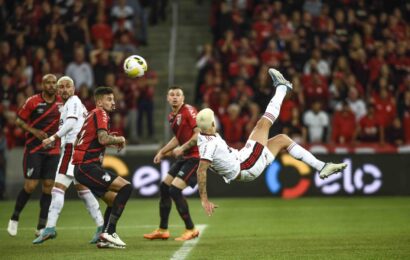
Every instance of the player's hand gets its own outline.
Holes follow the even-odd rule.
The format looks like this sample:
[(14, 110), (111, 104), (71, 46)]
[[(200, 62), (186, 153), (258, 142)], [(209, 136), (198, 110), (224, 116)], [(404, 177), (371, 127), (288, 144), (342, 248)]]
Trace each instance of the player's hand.
[(156, 164), (160, 163), (163, 156), (161, 152), (158, 152), (154, 158), (153, 162)]
[(210, 216), (212, 215), (216, 207), (217, 208), (219, 207), (213, 203), (209, 201), (202, 201), (202, 206), (204, 209), (207, 215)]
[(46, 139), (48, 137), (47, 133), (44, 132), (44, 131), (37, 129), (33, 128), (31, 131), (31, 132), (37, 139), (42, 140)]
[(118, 137), (121, 139), (121, 142), (116, 145), (117, 151), (118, 152), (120, 152), (124, 147), (125, 149), (126, 143), (126, 139), (122, 136)]
[(55, 141), (50, 140), (50, 138), (47, 138), (42, 141), (42, 146), (45, 148), (52, 148), (50, 147), (54, 146)]
[(175, 158), (177, 158), (183, 155), (184, 153), (183, 149), (180, 147), (176, 147), (178, 148), (173, 149), (172, 154)]

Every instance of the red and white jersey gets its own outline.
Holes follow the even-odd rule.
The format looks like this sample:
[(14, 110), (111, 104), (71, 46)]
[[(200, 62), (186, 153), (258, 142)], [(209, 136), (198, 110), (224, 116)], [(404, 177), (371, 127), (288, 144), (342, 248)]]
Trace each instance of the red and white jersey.
[(239, 151), (233, 148), (228, 146), (224, 140), (218, 134), (212, 135), (199, 134), (197, 143), (199, 148), (200, 160), (205, 160), (211, 163), (211, 169), (224, 178), (225, 182), (229, 183), (233, 180), (237, 179), (239, 181), (247, 182), (255, 179), (262, 174), (267, 165), (269, 165), (275, 158), (271, 152), (263, 145), (253, 140), (248, 140), (243, 148)]
[(76, 122), (73, 128), (63, 136), (61, 136), (61, 146), (64, 147), (68, 143), (74, 143), (77, 137), (77, 135), (80, 131), (83, 125), (88, 112), (84, 105), (82, 103), (80, 99), (75, 95), (73, 95), (66, 101), (64, 105), (60, 111), (61, 114), (60, 119), (60, 124), (59, 128), (63, 128), (62, 127), (67, 120), (67, 119), (71, 118), (75, 118)]
[(200, 160), (205, 160), (211, 163), (211, 169), (223, 177), (226, 182), (228, 183), (237, 177), (240, 171), (240, 160), (239, 151), (235, 149), (228, 146), (225, 141), (221, 138), (219, 134), (211, 135), (200, 134), (198, 136), (197, 144), (199, 149)]

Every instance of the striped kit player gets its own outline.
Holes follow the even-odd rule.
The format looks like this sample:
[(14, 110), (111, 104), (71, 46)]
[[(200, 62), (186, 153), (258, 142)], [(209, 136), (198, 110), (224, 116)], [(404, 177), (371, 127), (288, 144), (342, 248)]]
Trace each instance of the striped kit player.
[(57, 82), (58, 93), (64, 102), (64, 106), (60, 110), (61, 113), (59, 130), (49, 137), (43, 140), (43, 147), (53, 146), (56, 141), (61, 141), (61, 153), (54, 185), (52, 192), (52, 200), (50, 206), (46, 228), (41, 233), (32, 243), (37, 244), (42, 243), (48, 239), (56, 237), (56, 224), (64, 204), (64, 196), (66, 190), (73, 182), (78, 193), (78, 196), (83, 200), (88, 211), (92, 217), (97, 227), (97, 229), (90, 243), (96, 243), (103, 228), (103, 218), (99, 208), (99, 203), (89, 189), (75, 180), (74, 175), (74, 166), (72, 163), (74, 149), (74, 145), (77, 136), (83, 125), (88, 112), (79, 98), (75, 94), (75, 88), (73, 80), (67, 76), (63, 76)]
[(197, 126), (202, 130), (198, 137), (198, 144), (200, 156), (200, 162), (197, 173), (198, 187), (202, 205), (207, 214), (211, 215), (217, 206), (208, 200), (206, 188), (206, 176), (208, 167), (223, 177), (227, 183), (234, 181), (248, 182), (256, 179), (273, 160), (280, 151), (286, 149), (291, 156), (304, 162), (319, 171), (319, 176), (323, 179), (344, 169), (347, 165), (344, 163), (339, 164), (329, 163), (325, 163), (319, 160), (308, 151), (296, 143), (286, 135), (280, 134), (268, 139), (269, 130), (278, 116), (284, 98), (288, 91), (292, 91), (292, 84), (284, 78), (280, 72), (272, 68), (268, 72), (272, 78), (276, 91), (267, 107), (263, 116), (259, 119), (249, 137), (244, 147), (239, 151), (228, 146), (226, 143), (216, 132), (214, 113), (211, 109), (207, 108), (200, 111), (196, 118)]

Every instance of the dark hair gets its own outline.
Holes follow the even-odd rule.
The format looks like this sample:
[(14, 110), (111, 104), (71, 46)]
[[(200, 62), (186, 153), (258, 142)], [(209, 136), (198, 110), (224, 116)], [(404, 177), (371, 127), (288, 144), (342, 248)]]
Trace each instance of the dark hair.
[(183, 93), (184, 91), (180, 86), (174, 85), (172, 87), (171, 85), (168, 89), (168, 93), (170, 90), (177, 90), (178, 89), (182, 91)]
[(104, 95), (113, 94), (113, 92), (112, 88), (108, 87), (97, 87), (94, 92), (94, 98), (97, 99), (101, 98)]

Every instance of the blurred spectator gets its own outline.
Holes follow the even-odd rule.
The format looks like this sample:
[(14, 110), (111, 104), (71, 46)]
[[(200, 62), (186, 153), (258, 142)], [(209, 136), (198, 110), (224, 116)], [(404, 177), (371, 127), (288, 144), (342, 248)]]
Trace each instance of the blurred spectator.
[(134, 15), (134, 11), (131, 6), (130, 6), (126, 4), (126, 0), (118, 0), (116, 6), (115, 4), (111, 10), (111, 15), (113, 19), (113, 31), (116, 32), (120, 26), (121, 24), (127, 30), (131, 32), (133, 32), (134, 27), (133, 26), (132, 20)]
[(306, 62), (303, 70), (304, 74), (310, 74), (312, 73), (312, 69), (317, 71), (321, 76), (328, 77), (330, 74), (330, 67), (328, 62), (324, 59), (322, 59), (320, 49), (314, 49), (312, 53), (311, 59)]
[(379, 117), (379, 122), (384, 128), (391, 124), (397, 113), (396, 104), (394, 98), (389, 92), (387, 88), (384, 88), (380, 89), (379, 93), (375, 94), (373, 98), (373, 102), (378, 119)]
[(291, 118), (289, 122), (286, 122), (283, 126), (282, 132), (287, 135), (298, 144), (303, 144), (306, 142), (307, 138), (307, 131), (306, 127), (302, 124), (300, 113), (298, 108), (297, 107), (293, 107), (291, 111)]
[(404, 130), (402, 124), (402, 123), (399, 117), (395, 117), (397, 118), (394, 118), (393, 123), (388, 127), (387, 128), (385, 132), (386, 142), (388, 142), (390, 144), (397, 146), (401, 145), (405, 143), (405, 139)]
[(97, 41), (101, 39), (103, 41), (105, 50), (106, 49), (111, 49), (113, 45), (113, 34), (111, 26), (107, 23), (106, 22), (106, 18), (103, 13), (99, 13), (96, 18), (96, 22), (91, 28), (91, 35), (92, 41), (95, 45)]
[(80, 99), (88, 111), (90, 111), (94, 109), (95, 107), (94, 101), (90, 92), (91, 92), (87, 85), (83, 84), (79, 86), (78, 95)]
[(367, 115), (362, 118), (359, 123), (357, 131), (357, 139), (358, 141), (367, 143), (372, 142), (378, 142), (382, 143), (384, 139), (384, 129), (381, 125), (380, 121), (377, 117), (375, 113), (375, 109), (373, 105), (369, 105), (367, 109)]
[[(137, 102), (137, 111), (138, 109), (137, 118), (137, 126), (138, 134), (140, 138), (143, 136), (145, 131), (146, 136), (152, 139), (154, 138), (155, 134), (153, 122), (154, 102), (153, 100), (154, 96), (154, 89), (158, 82), (158, 76), (152, 72), (148, 72), (144, 77), (144, 78), (139, 80), (138, 84), (139, 92), (139, 96)], [(146, 125), (146, 129), (143, 131), (143, 125)], [(146, 124), (143, 124), (144, 117), (146, 120)]]
[(121, 34), (119, 41), (114, 44), (113, 51), (115, 52), (119, 52), (123, 53), (125, 57), (130, 56), (128, 55), (136, 54), (137, 52), (137, 47), (136, 49), (134, 42), (133, 44), (130, 38), (130, 34), (126, 33), (122, 33), (124, 34)]
[(341, 110), (334, 113), (332, 125), (332, 141), (337, 144), (352, 144), (355, 139), (356, 127), (356, 121), (355, 116), (351, 110), (347, 102), (343, 102)]
[(89, 63), (85, 61), (85, 52), (84, 47), (77, 47), (74, 52), (74, 61), (69, 63), (65, 74), (73, 79), (77, 90), (78, 90), (81, 85), (84, 84), (89, 88), (92, 88), (94, 83), (94, 79), (92, 69)]
[(326, 142), (327, 138), (328, 128), (330, 120), (328, 115), (322, 108), (322, 103), (319, 101), (315, 101), (311, 106), (310, 110), (306, 111), (303, 117), (303, 122), (307, 129), (308, 134), (307, 135), (307, 139), (309, 142), (316, 143)]
[[(359, 97), (359, 93), (357, 89), (354, 87), (350, 87), (349, 89), (348, 96), (346, 100), (351, 110), (354, 114), (357, 122), (367, 114), (365, 102)], [(342, 103), (338, 103), (337, 110), (341, 110), (342, 108)]]
[(231, 104), (227, 109), (227, 114), (221, 116), (220, 121), (223, 135), (225, 139), (229, 146), (239, 149), (243, 147), (244, 143), (244, 139), (245, 127), (247, 123), (248, 119), (241, 114), (241, 109), (239, 105), (235, 104)]

